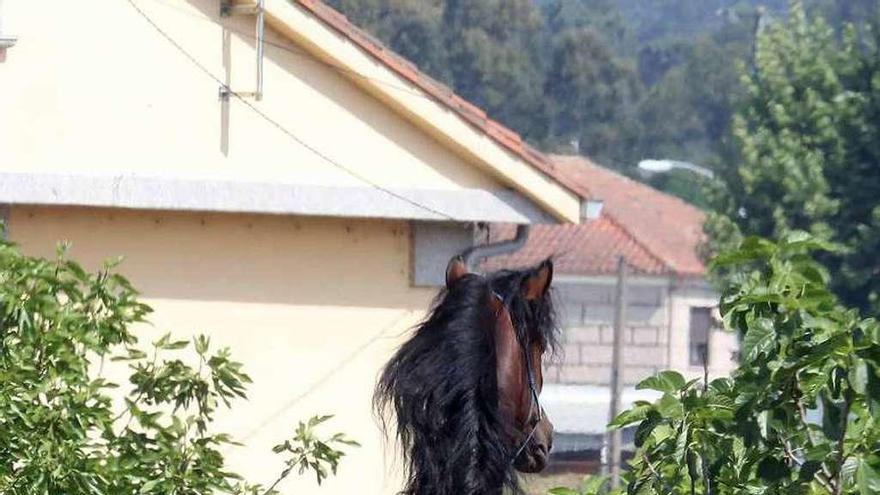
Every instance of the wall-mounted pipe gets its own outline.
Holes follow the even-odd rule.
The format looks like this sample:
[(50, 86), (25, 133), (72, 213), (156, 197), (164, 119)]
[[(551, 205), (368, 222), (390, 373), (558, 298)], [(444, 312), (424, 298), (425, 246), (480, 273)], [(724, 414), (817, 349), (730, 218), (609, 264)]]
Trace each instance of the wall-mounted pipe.
[(262, 99), (263, 93), (263, 70), (264, 48), (264, 30), (265, 24), (264, 20), (265, 0), (258, 0), (256, 16), (256, 42), (257, 72), (255, 99), (258, 101)]
[(252, 3), (242, 4), (232, 3), (232, 0), (222, 0), (220, 6), (220, 17), (228, 17), (234, 15), (242, 15), (255, 16), (256, 24), (255, 31), (256, 65), (256, 86), (253, 92), (233, 91), (226, 85), (221, 85), (219, 92), (219, 96), (221, 100), (228, 100), (233, 93), (238, 97), (251, 97), (258, 101), (262, 99), (263, 93), (264, 53), (265, 19), (265, 0), (256, 0), (256, 3)]
[(467, 249), (461, 255), (468, 271), (474, 272), (480, 261), (488, 257), (511, 253), (517, 251), (523, 247), (528, 239), (530, 230), (529, 224), (522, 224), (517, 226), (516, 233), (513, 239), (504, 241), (476, 246)]

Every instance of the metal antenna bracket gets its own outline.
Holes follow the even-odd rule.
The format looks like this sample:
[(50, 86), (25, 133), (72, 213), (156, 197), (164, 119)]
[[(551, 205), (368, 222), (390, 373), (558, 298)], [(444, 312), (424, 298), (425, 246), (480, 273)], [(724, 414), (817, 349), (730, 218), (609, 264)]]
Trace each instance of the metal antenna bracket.
[[(222, 0), (220, 7), (220, 13), (221, 17), (229, 17), (235, 15), (256, 15), (255, 41), (256, 45), (256, 90), (249, 92), (233, 92), (240, 97), (251, 97), (258, 101), (262, 100), (263, 92), (263, 76), (264, 42), (265, 20), (264, 16), (265, 8), (265, 0), (258, 0), (254, 3), (235, 3), (230, 0)], [(228, 87), (220, 87), (220, 100), (228, 100), (232, 92)]]

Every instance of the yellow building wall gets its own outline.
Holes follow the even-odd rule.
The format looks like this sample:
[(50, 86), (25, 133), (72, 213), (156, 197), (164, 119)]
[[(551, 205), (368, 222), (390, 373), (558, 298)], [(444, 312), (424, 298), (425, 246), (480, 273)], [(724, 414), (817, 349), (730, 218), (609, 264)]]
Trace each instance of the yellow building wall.
[[(363, 187), (364, 183), (330, 164), (327, 158), (386, 188), (471, 189), (495, 190), (518, 181), (502, 180), (471, 156), (458, 151), (354, 85), (345, 73), (318, 60), (272, 30), (267, 30), (264, 99), (253, 104), (264, 117), (234, 98), (225, 103), (218, 98), (219, 85), (163, 38), (126, 0), (27, 0), (3, 2), (3, 30), (19, 37), (0, 64), (0, 172), (118, 175)], [(57, 240), (70, 240), (72, 257), (96, 269), (106, 257), (126, 256), (121, 268), (154, 308), (153, 326), (139, 329), (146, 338), (170, 330), (181, 336), (207, 332), (216, 345), (229, 345), (254, 380), (249, 400), (237, 402), (234, 412), (220, 416), (218, 426), (248, 445), (227, 452), (233, 467), (255, 482), (271, 482), (282, 467), (268, 449), (291, 434), (296, 421), (317, 414), (337, 414), (327, 431), (343, 430), (364, 445), (345, 458), (339, 477), (329, 480), (320, 494), (395, 493), (399, 485), (392, 445), (385, 451), (369, 405), (377, 372), (406, 331), (423, 316), (434, 291), (410, 287), (410, 234), (407, 222), (75, 208), (11, 206), (10, 236), (30, 254), (53, 255)], [(254, 17), (219, 18), (219, 0), (134, 0), (136, 5), (212, 74), (237, 91), (253, 91), (255, 78)], [(531, 169), (520, 187), (551, 191), (543, 203), (559, 203), (568, 216), (577, 217), (579, 203), (572, 194)], [(285, 483), (292, 494), (318, 491), (310, 478)], [(475, 148), (506, 154), (486, 136), (468, 136)], [(439, 106), (423, 113), (440, 122), (458, 118)]]
[[(145, 344), (167, 331), (184, 338), (203, 332), (210, 336), (215, 346), (231, 346), (234, 358), (243, 362), (254, 382), (249, 388), (249, 399), (236, 402), (232, 411), (219, 414), (217, 426), (247, 445), (226, 450), (231, 466), (255, 482), (271, 482), (281, 470), (280, 458), (269, 451), (273, 445), (292, 435), (297, 421), (315, 414), (336, 414), (324, 431), (343, 431), (364, 445), (345, 456), (339, 474), (319, 489), (311, 476), (284, 482), (283, 493), (370, 494), (396, 493), (400, 476), (393, 445), (384, 445), (369, 403), (378, 371), (410, 327), (424, 315), (434, 291), (409, 286), (409, 228), (404, 222), (298, 218), (294, 217), (153, 212), (100, 209), (13, 206), (10, 216), (10, 236), (26, 253), (53, 257), (57, 240), (71, 242), (70, 256), (94, 270), (107, 258), (125, 255), (120, 269), (143, 294), (143, 300), (155, 309), (150, 326), (137, 329)], [(126, 376), (115, 370), (110, 375), (118, 380)]]
[[(226, 103), (217, 98), (220, 85), (173, 47), (125, 0), (47, 0), (4, 2), (4, 30), (20, 37), (0, 66), (0, 171), (139, 175), (361, 187), (365, 184), (331, 165), (321, 154), (384, 186), (438, 189), (501, 188), (497, 181), (345, 78), (345, 72), (319, 61), (269, 28), (266, 35), (264, 100), (249, 100), (268, 120), (233, 97)], [(256, 74), (253, 16), (219, 17), (220, 0), (134, 0), (136, 5), (212, 74), (237, 91), (254, 91)], [(276, 123), (295, 136), (301, 143), (276, 127)]]

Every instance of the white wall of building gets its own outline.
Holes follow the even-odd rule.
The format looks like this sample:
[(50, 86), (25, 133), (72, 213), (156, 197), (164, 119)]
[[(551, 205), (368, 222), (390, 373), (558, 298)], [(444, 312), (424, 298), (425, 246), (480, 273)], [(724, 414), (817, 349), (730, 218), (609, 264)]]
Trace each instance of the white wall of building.
[[(624, 329), (623, 378), (625, 385), (633, 385), (656, 372), (666, 369), (675, 369), (687, 375), (702, 376), (702, 367), (689, 365), (690, 308), (716, 308), (719, 297), (705, 281), (686, 281), (663, 277), (630, 277), (627, 293), (628, 299)], [(610, 377), (614, 323), (616, 280), (612, 277), (567, 277), (563, 275), (556, 278), (554, 284), (560, 323), (564, 330), (563, 354), (549, 365), (545, 377), (549, 382), (563, 384), (608, 385)], [(737, 346), (737, 337), (717, 328), (710, 330), (709, 370), (712, 375), (726, 374), (735, 367), (731, 357)]]

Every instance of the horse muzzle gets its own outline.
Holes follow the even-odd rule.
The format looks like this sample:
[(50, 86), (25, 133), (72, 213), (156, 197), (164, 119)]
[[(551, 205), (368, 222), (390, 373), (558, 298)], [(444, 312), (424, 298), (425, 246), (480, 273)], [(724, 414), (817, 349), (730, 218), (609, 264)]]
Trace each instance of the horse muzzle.
[(552, 424), (545, 415), (535, 426), (535, 430), (529, 443), (526, 447), (514, 461), (514, 468), (518, 471), (525, 473), (537, 473), (543, 471), (549, 462), (550, 454), (552, 447), (553, 428)]

